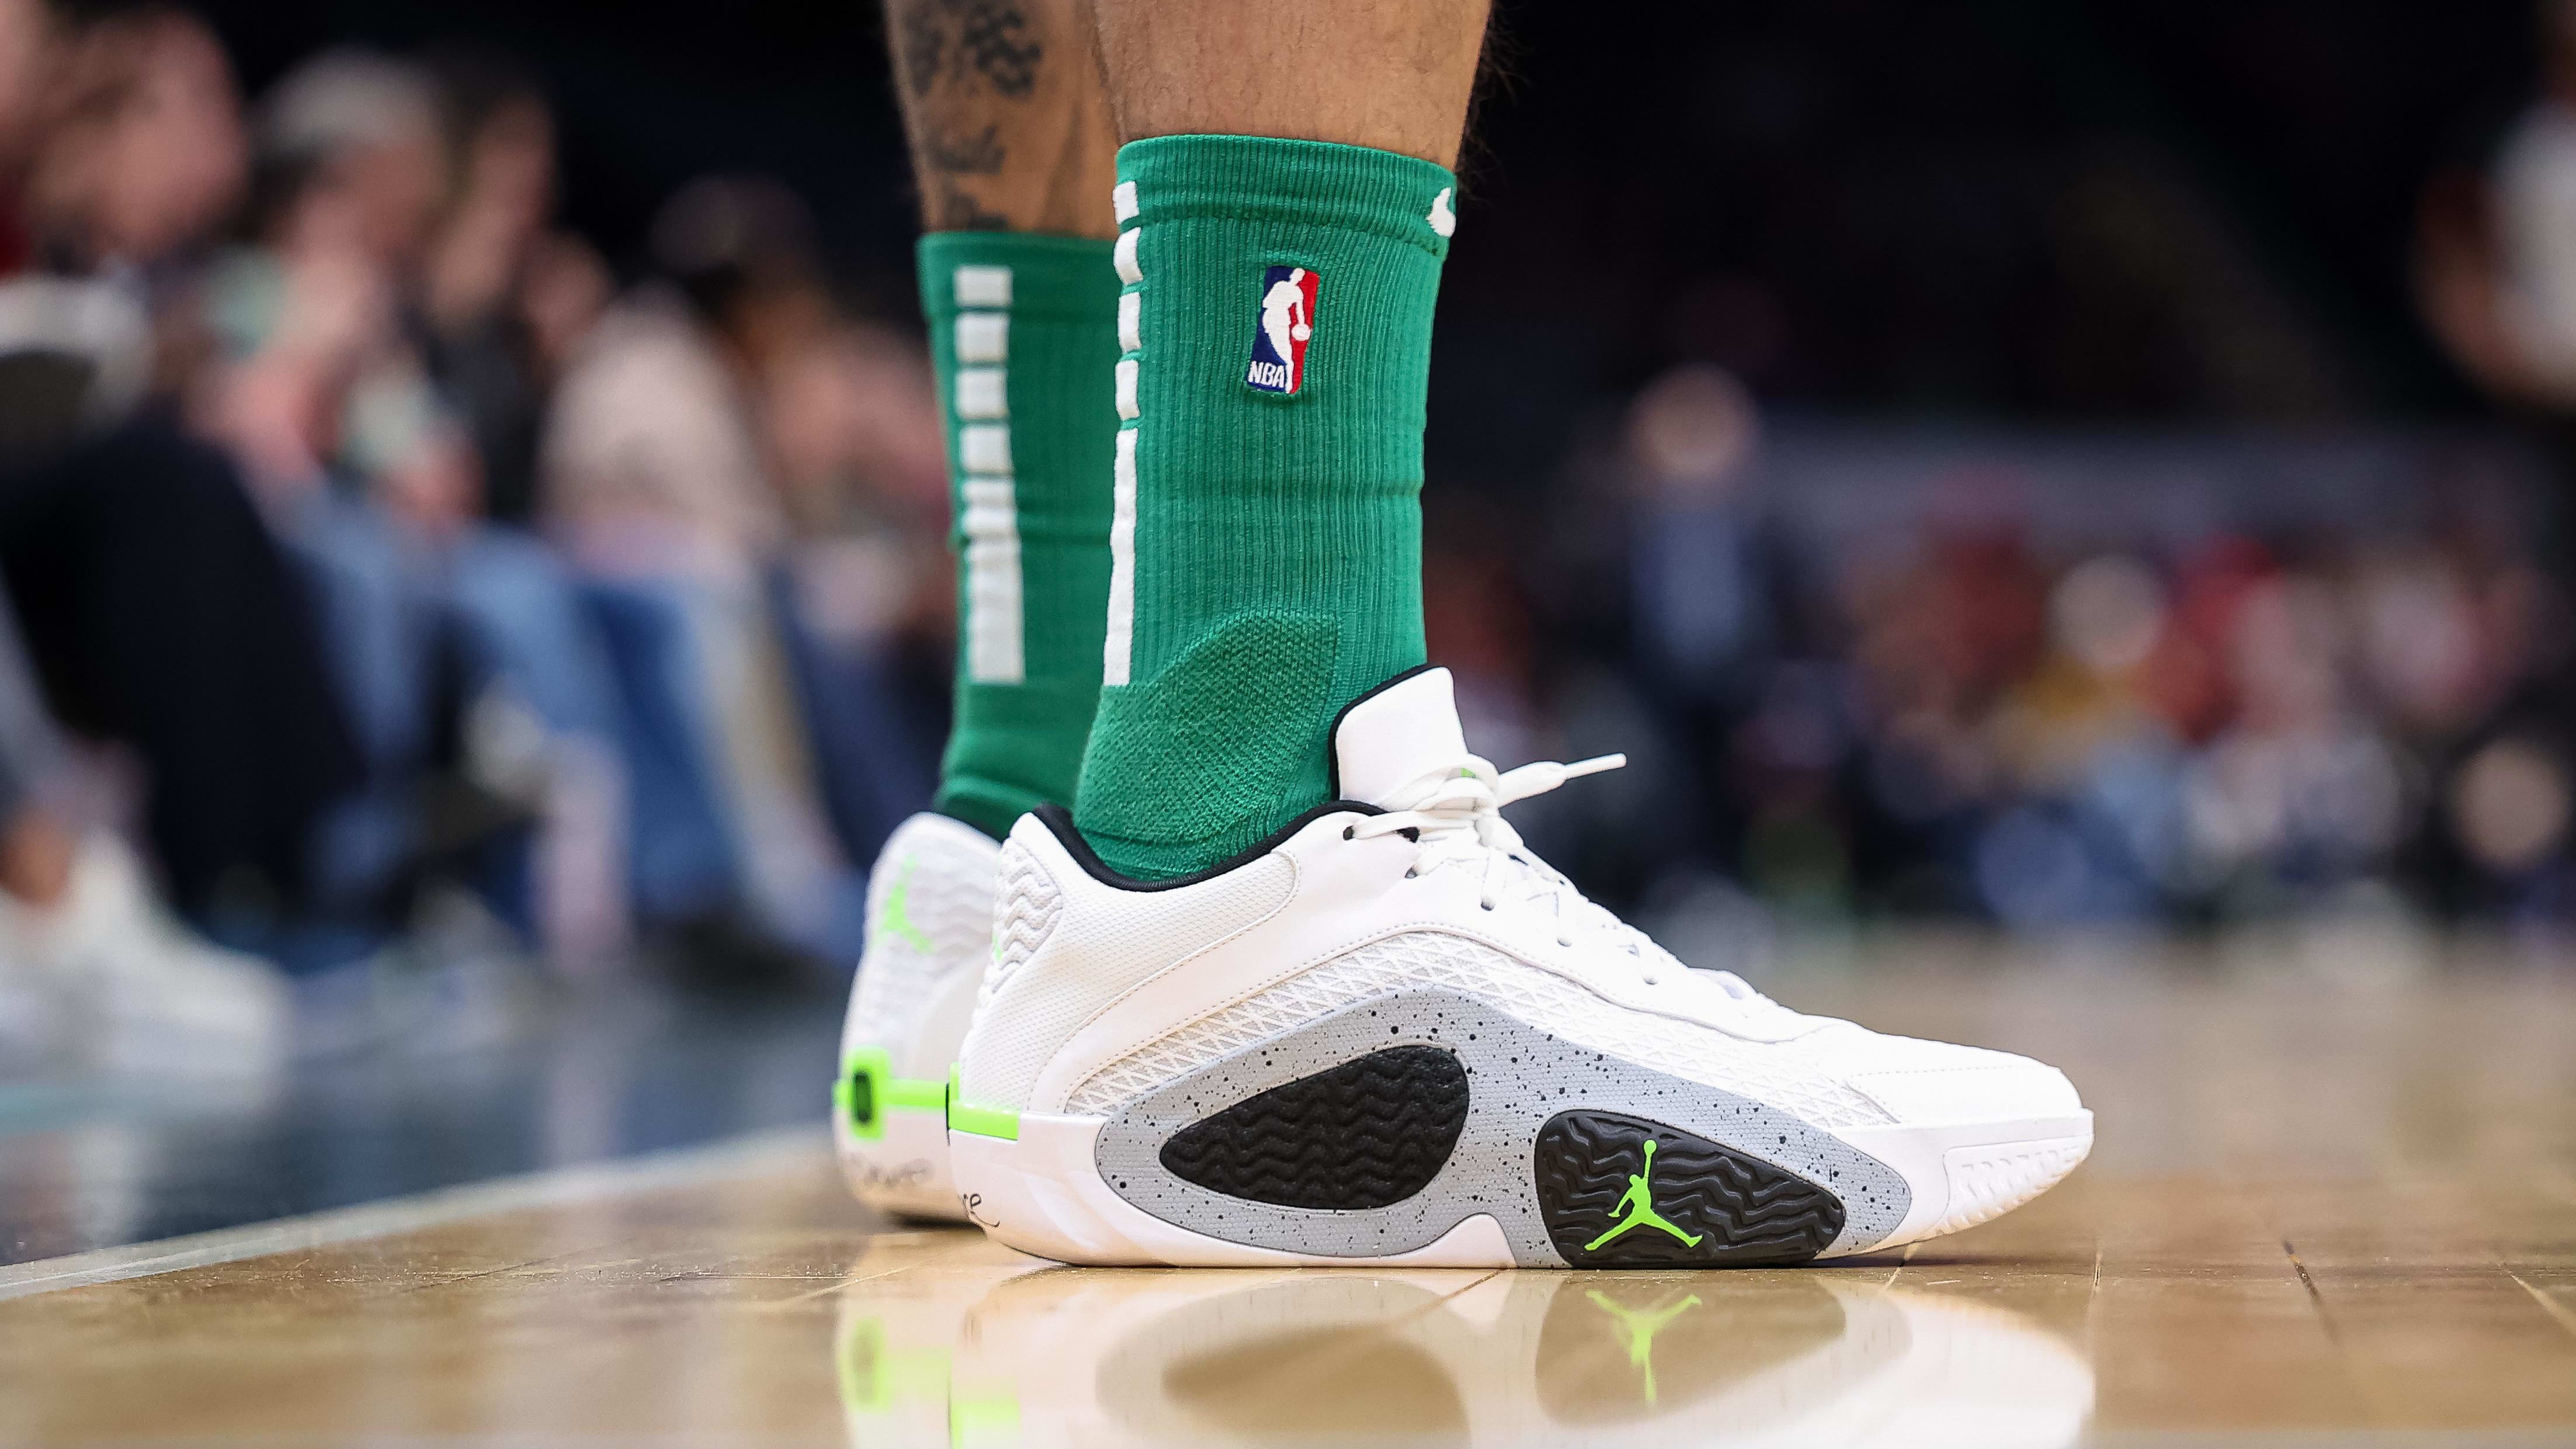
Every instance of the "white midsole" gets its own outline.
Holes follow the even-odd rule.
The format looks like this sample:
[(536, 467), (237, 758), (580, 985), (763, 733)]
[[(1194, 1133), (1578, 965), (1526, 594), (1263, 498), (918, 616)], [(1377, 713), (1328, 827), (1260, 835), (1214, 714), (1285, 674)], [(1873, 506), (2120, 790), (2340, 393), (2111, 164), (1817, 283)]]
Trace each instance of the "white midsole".
[(1914, 1125), (1840, 1129), (1835, 1135), (1902, 1174), (1912, 1198), (1907, 1215), (1890, 1234), (1874, 1243), (1856, 1244), (1823, 1256), (1832, 1257), (1893, 1248), (1958, 1229), (1952, 1225), (1959, 1211), (1964, 1164), (1978, 1154), (1999, 1151), (2025, 1151), (2064, 1161), (2064, 1167), (1994, 1213), (2032, 1198), (2059, 1179), (2090, 1151), (2094, 1116), (2088, 1109), (2057, 1116), (1944, 1125)]
[[(1230, 1243), (1162, 1221), (1122, 1199), (1100, 1179), (1094, 1154), (1106, 1117), (1021, 1114), (1016, 1141), (959, 1131), (949, 1133), (951, 1171), (968, 1216), (1006, 1246), (1040, 1257), (1079, 1265), (1512, 1267), (1513, 1254), (1499, 1224), (1489, 1215), (1472, 1215), (1429, 1246), (1403, 1254), (1347, 1258), (1295, 1253)], [(1885, 1240), (1844, 1250), (1854, 1252), (1894, 1246), (1937, 1233), (1954, 1217), (1953, 1188), (1961, 1155), (2030, 1149), (2071, 1167), (2091, 1141), (2091, 1113), (2070, 1116), (1936, 1127), (1864, 1129), (1837, 1134), (1904, 1174), (1914, 1201), (1905, 1219)], [(2062, 1170), (2029, 1188), (2026, 1200), (2064, 1174)]]
[(884, 1111), (881, 1137), (860, 1138), (835, 1114), (834, 1136), (841, 1169), (853, 1193), (863, 1202), (886, 1213), (958, 1221), (964, 1220), (951, 1169), (944, 1107), (918, 1108), (897, 1106)]

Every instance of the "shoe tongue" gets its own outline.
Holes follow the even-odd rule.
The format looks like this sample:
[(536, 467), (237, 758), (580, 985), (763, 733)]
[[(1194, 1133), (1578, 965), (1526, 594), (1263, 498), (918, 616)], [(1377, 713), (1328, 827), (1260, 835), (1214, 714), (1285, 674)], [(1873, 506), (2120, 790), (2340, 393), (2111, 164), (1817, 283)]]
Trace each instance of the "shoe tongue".
[(1432, 770), (1454, 768), (1468, 756), (1454, 700), (1452, 676), (1446, 668), (1429, 668), (1404, 676), (1346, 709), (1335, 728), (1334, 743), (1339, 798), (1382, 805), (1396, 790)]

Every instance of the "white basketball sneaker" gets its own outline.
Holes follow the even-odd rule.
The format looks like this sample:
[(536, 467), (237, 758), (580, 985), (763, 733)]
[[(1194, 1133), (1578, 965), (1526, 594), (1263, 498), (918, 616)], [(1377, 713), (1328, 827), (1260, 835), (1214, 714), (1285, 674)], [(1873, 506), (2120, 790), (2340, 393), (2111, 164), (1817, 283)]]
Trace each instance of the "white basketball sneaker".
[(891, 1214), (955, 1220), (964, 1218), (950, 1175), (944, 1116), (949, 1076), (975, 1007), (978, 982), (991, 955), (998, 845), (974, 827), (944, 816), (923, 812), (904, 822), (887, 841), (870, 876), (866, 941), (842, 1034), (840, 1075), (834, 1086), (834, 1137), (845, 1176), (859, 1199)]
[(1499, 808), (1610, 763), (1530, 765), (1503, 775), (1465, 750), (1446, 670), (1405, 674), (1349, 708), (1333, 730), (1337, 796), (1243, 856), (1191, 878), (1149, 883), (1122, 878), (1097, 860), (1060, 809), (1021, 819), (1003, 848), (995, 953), (949, 1107), (955, 1182), (970, 1216), (1011, 1248), (1073, 1263), (1622, 1267), (1788, 1263), (1888, 1248), (1986, 1221), (2056, 1183), (2090, 1150), (2092, 1119), (2062, 1073), (2019, 1056), (1877, 1034), (1783, 1009), (1728, 974), (1688, 969), (1524, 850)]

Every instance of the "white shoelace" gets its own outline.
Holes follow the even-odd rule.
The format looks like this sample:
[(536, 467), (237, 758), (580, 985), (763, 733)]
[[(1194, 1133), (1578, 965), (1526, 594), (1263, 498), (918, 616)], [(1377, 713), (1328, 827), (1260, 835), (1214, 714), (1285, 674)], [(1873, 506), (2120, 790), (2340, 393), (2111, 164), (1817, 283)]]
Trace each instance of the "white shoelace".
[(1625, 754), (1609, 754), (1572, 763), (1536, 762), (1503, 772), (1481, 757), (1470, 756), (1455, 766), (1425, 773), (1385, 798), (1386, 812), (1357, 821), (1348, 829), (1352, 838), (1374, 838), (1410, 830), (1417, 832), (1419, 849), (1410, 872), (1418, 876), (1453, 864), (1478, 871), (1482, 906), (1495, 910), (1500, 889), (1555, 916), (1559, 946), (1573, 946), (1577, 933), (1596, 933), (1634, 960), (1646, 984), (1701, 982), (1716, 989), (1741, 1013), (1783, 1010), (1730, 971), (1691, 971), (1634, 927), (1586, 897), (1561, 874), (1530, 851), (1500, 811), (1509, 804), (1555, 790), (1568, 780), (1625, 766)]

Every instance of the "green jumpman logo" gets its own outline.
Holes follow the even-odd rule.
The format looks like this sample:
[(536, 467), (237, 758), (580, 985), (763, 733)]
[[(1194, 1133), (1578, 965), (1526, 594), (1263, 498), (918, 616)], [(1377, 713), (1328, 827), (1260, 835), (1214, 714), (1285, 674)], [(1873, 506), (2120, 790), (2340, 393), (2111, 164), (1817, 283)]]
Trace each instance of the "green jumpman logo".
[(909, 881), (918, 860), (908, 856), (903, 862), (896, 878), (889, 890), (877, 924), (878, 933), (900, 939), (922, 954), (930, 954), (934, 949), (928, 937), (909, 920), (907, 904)]
[(1650, 1137), (1644, 1144), (1644, 1165), (1641, 1173), (1630, 1176), (1628, 1190), (1610, 1212), (1615, 1225), (1584, 1247), (1586, 1252), (1595, 1251), (1632, 1229), (1643, 1225), (1657, 1227), (1687, 1246), (1698, 1246), (1704, 1236), (1687, 1233), (1654, 1210), (1649, 1182), (1657, 1143)]
[(1588, 1290), (1587, 1295), (1595, 1304), (1613, 1316), (1624, 1330), (1629, 1361), (1642, 1371), (1644, 1401), (1651, 1406), (1657, 1401), (1657, 1388), (1652, 1359), (1652, 1344), (1660, 1329), (1686, 1311), (1701, 1304), (1701, 1300), (1695, 1293), (1667, 1307), (1650, 1311), (1634, 1311), (1625, 1308), (1598, 1290)]

